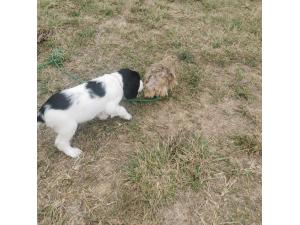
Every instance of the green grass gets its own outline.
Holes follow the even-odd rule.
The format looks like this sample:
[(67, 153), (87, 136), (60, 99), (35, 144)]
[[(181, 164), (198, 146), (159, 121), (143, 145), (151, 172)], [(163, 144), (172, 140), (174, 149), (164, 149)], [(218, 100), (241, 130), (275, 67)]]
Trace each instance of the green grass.
[(214, 0), (202, 0), (204, 1), (200, 1), (205, 10), (210, 11), (217, 9), (218, 5), (219, 7), (220, 1), (222, 5), (222, 1)]
[(149, 7), (141, 1), (136, 1), (133, 5), (130, 11), (132, 14), (130, 17), (130, 21), (134, 21), (142, 23), (147, 27), (151, 29), (159, 28), (164, 20), (169, 18), (168, 9), (168, 8), (167, 4), (163, 3), (154, 3), (155, 7)]
[(259, 135), (238, 135), (233, 137), (232, 137), (234, 144), (238, 149), (239, 150), (247, 152), (249, 154), (261, 154), (261, 150), (262, 146), (261, 145), (261, 141)]
[(247, 88), (242, 86), (237, 86), (235, 89), (235, 93), (238, 98), (242, 98), (246, 100), (248, 100), (250, 95), (251, 95)]
[(197, 65), (193, 64), (185, 64), (181, 67), (183, 67), (183, 71), (182, 72), (183, 76), (182, 77), (182, 81), (185, 82), (188, 88), (191, 93), (199, 93), (201, 90), (201, 84), (204, 79), (204, 75), (203, 72)]
[(78, 36), (84, 39), (87, 38), (91, 38), (95, 36), (96, 30), (91, 27), (87, 27), (89, 28), (85, 28), (83, 31), (79, 32), (78, 31)]
[(177, 55), (178, 59), (187, 63), (194, 63), (194, 57), (192, 53), (190, 51), (186, 50), (182, 50), (178, 52)]
[(202, 137), (191, 133), (182, 134), (173, 137), (154, 146), (140, 149), (137, 153), (128, 163), (125, 169), (130, 186), (138, 193), (138, 197), (149, 205), (150, 208), (154, 209), (160, 205), (172, 199), (183, 190), (190, 189), (196, 192), (200, 191), (206, 183), (218, 172), (222, 171), (230, 177), (236, 170), (236, 166), (225, 157), (209, 147), (208, 141)]
[(62, 225), (66, 223), (65, 218), (64, 220), (63, 214), (59, 205), (55, 206), (56, 205), (51, 205), (44, 208), (38, 210), (38, 214), (39, 220), (44, 220), (46, 223), (46, 221), (50, 224), (55, 224), (60, 225), (58, 224)]
[(46, 61), (47, 64), (51, 66), (58, 67), (56, 68), (62, 67), (64, 62), (66, 59), (66, 57), (63, 50), (61, 49), (56, 48), (55, 50), (54, 48), (52, 52)]
[(215, 48), (220, 48), (221, 46), (221, 42), (217, 40), (212, 43), (212, 46), (215, 50)]
[(93, 26), (89, 26), (87, 27), (86, 27), (82, 30), (77, 33), (75, 39), (73, 41), (73, 45), (76, 49), (77, 48), (80, 46), (86, 46), (92, 43), (97, 31), (96, 30)]
[(39, 65), (38, 64), (38, 69), (42, 69), (46, 67), (47, 66), (52, 66), (56, 68), (60, 68), (63, 67), (64, 63), (66, 60), (66, 55), (62, 49), (56, 48), (54, 49), (53, 49), (51, 53), (45, 61), (45, 62)]
[(48, 83), (50, 79), (49, 76), (47, 79), (39, 80), (38, 78), (38, 87), (37, 89), (39, 94), (44, 94), (48, 93), (49, 89), (48, 91)]
[(244, 104), (242, 105), (241, 105), (235, 110), (239, 113), (245, 118), (250, 121), (257, 126), (261, 126), (261, 116), (260, 114), (258, 115), (254, 113), (251, 113), (249, 110), (251, 109), (246, 105), (248, 104)]
[(111, 9), (109, 8), (107, 8), (100, 11), (100, 13), (104, 14), (106, 16), (113, 16), (114, 11)]
[(80, 11), (72, 11), (68, 13), (70, 14), (69, 15), (72, 17), (79, 17), (80, 15)]
[(246, 80), (246, 76), (245, 71), (239, 68), (236, 70), (235, 77), (231, 86), (233, 88), (235, 96), (240, 99), (249, 100), (253, 98), (249, 85), (250, 85), (249, 81)]

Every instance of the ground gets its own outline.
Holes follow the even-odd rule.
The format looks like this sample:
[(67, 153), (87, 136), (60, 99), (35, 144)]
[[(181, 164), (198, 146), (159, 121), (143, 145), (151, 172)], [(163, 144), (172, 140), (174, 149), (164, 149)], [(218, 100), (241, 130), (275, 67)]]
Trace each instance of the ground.
[(102, 74), (112, 72), (124, 67), (135, 69), (143, 75), (150, 65), (159, 61), (168, 54), (177, 57), (177, 73), (178, 84), (168, 98), (156, 102), (135, 104), (125, 101), (121, 102), (133, 116), (132, 122), (116, 118), (102, 121), (96, 119), (80, 126), (73, 140), (73, 145), (83, 150), (83, 156), (75, 160), (58, 151), (54, 145), (55, 133), (43, 125), (38, 131), (38, 224), (87, 224), (116, 225), (127, 224), (168, 224), (172, 225), (197, 224), (261, 224), (261, 2), (254, 0), (186, 0), (130, 1), (114, 0), (107, 1), (87, 0), (38, 0), (38, 108), (52, 94), (64, 88), (73, 86)]

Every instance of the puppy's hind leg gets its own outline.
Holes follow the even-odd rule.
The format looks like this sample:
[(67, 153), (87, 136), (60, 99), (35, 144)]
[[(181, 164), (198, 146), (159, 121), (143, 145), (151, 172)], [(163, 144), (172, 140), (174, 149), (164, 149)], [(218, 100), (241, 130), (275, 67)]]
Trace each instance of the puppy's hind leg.
[(98, 114), (97, 117), (101, 120), (106, 120), (109, 116), (106, 112), (102, 112)]
[(71, 147), (70, 142), (72, 138), (76, 131), (77, 127), (77, 123), (74, 121), (67, 121), (69, 122), (64, 121), (64, 123), (60, 126), (55, 128), (55, 130), (57, 133), (58, 134), (55, 141), (55, 144), (58, 149), (63, 152), (67, 155), (74, 158), (78, 157), (81, 153), (82, 152), (80, 149)]

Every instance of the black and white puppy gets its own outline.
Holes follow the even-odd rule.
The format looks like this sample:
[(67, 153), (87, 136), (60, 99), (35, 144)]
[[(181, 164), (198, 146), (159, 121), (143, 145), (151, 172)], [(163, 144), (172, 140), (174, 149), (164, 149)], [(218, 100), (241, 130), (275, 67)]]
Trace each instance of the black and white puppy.
[(72, 157), (78, 157), (82, 151), (77, 148), (71, 147), (70, 142), (77, 129), (78, 124), (91, 120), (97, 116), (101, 121), (111, 117), (118, 116), (129, 121), (132, 117), (123, 106), (118, 105), (124, 96), (127, 99), (136, 98), (138, 94), (143, 88), (143, 83), (138, 72), (128, 69), (122, 69), (117, 72), (104, 75), (84, 83), (75, 87), (63, 90), (53, 95), (43, 104), (38, 113), (37, 119), (38, 123), (44, 123), (58, 134), (54, 143), (59, 150)]

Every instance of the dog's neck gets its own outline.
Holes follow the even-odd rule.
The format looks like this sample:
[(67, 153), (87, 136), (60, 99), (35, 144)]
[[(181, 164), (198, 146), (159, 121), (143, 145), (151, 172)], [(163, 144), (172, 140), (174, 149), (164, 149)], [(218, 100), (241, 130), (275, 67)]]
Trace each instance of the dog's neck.
[(116, 73), (115, 76), (116, 80), (119, 85), (122, 90), (123, 88), (123, 83), (122, 76), (120, 74)]

